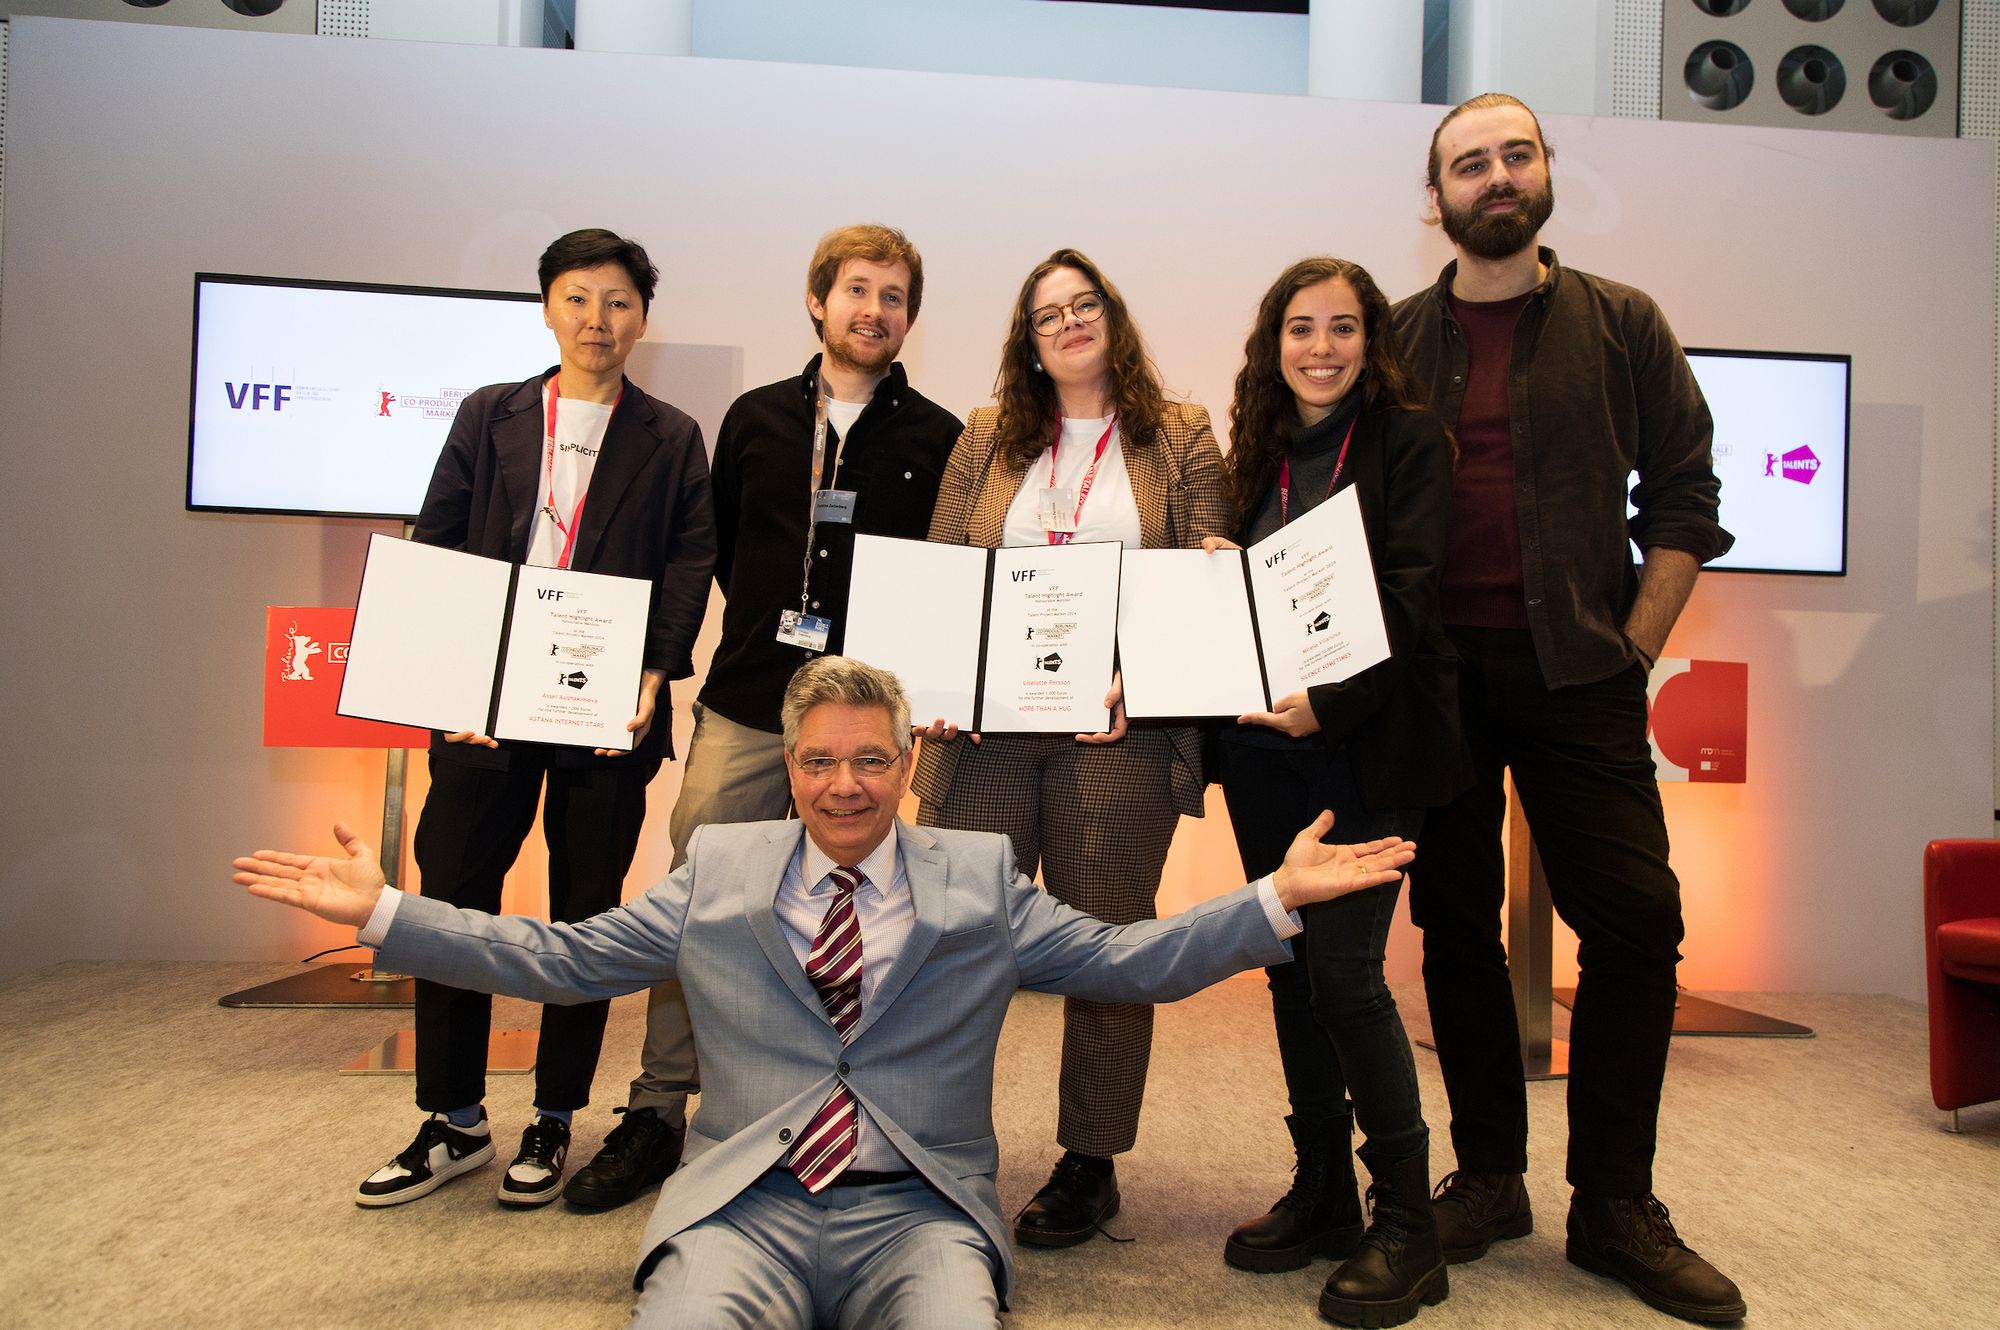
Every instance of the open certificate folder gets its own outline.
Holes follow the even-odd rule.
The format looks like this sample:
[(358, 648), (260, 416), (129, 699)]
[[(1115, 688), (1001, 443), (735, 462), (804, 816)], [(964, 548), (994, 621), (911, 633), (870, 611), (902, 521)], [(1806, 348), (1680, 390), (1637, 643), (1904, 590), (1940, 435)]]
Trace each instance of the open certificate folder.
[(897, 675), (909, 696), (913, 723), (921, 727), (938, 717), (973, 732), (1093, 733), (1108, 729), (1111, 715), (1103, 704), (1114, 670), (1121, 548), (1117, 542), (1027, 546), (995, 550), (866, 535), (855, 536), (844, 652)]
[(630, 751), (633, 737), (625, 727), (636, 712), (652, 589), (646, 580), (510, 563), (377, 534), (369, 542), (338, 714), (454, 732), (471, 731), (505, 739)]
[(1133, 718), (1233, 716), (1270, 709), (1275, 700), (1314, 684), (1342, 681), (1389, 657), (1386, 631), (1356, 494), (1350, 486), (1246, 551), (1128, 550), (1123, 556), (1118, 636), (1127, 712)]

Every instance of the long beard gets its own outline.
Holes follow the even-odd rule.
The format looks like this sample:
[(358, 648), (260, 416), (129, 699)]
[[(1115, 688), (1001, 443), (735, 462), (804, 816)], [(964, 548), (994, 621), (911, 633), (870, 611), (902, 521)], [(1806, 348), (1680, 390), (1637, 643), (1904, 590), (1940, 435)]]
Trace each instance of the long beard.
[(1538, 191), (1518, 191), (1512, 196), (1519, 198), (1524, 206), (1512, 212), (1495, 215), (1484, 214), (1478, 209), (1494, 200), (1494, 194), (1483, 195), (1472, 207), (1462, 209), (1446, 206), (1439, 211), (1445, 234), (1460, 248), (1478, 258), (1494, 260), (1510, 257), (1534, 243), (1540, 230), (1552, 215), (1554, 204), (1552, 180)]

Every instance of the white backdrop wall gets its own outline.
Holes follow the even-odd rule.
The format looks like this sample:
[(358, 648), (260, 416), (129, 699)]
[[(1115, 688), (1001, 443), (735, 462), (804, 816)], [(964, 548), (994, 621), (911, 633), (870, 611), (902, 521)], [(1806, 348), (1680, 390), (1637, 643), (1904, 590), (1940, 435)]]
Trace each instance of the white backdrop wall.
[[(744, 385), (793, 374), (815, 348), (800, 302), (805, 260), (822, 230), (872, 218), (904, 226), (924, 249), (930, 285), (904, 358), (923, 390), (961, 413), (984, 401), (1018, 276), (1059, 243), (1091, 252), (1127, 293), (1172, 388), (1223, 412), (1253, 301), (1281, 266), (1307, 252), (1357, 257), (1396, 295), (1429, 283), (1449, 251), (1419, 220), (1422, 158), (1437, 108), (872, 70), (859, 97), (854, 70), (711, 60), (332, 40), (22, 19), (12, 33), (0, 334), (0, 524), (17, 554), (0, 588), (0, 673), (12, 695), (0, 825), (0, 975), (79, 958), (291, 957), (345, 938), (239, 897), (224, 879), (229, 855), (262, 844), (318, 844), (335, 815), (372, 819), (380, 801), (380, 754), (260, 747), (261, 606), (349, 602), (369, 525), (183, 512), (190, 276), (200, 270), (525, 289), (542, 244), (572, 226), (604, 224), (641, 237), (665, 271), (649, 339), (740, 350)], [(1926, 838), (1990, 830), (1993, 273), (1989, 148), (1969, 143), (1550, 117), (1561, 203), (1548, 235), (1567, 263), (1632, 281), (1657, 296), (1689, 344), (1854, 353), (1853, 575), (1841, 580), (1705, 577), (1671, 647), (1675, 654), (1750, 662), (1750, 784), (1665, 791), (1690, 920), (1683, 981), (1697, 988), (1921, 992), (1917, 857)], [(1163, 900), (1203, 896), (1239, 872), (1223, 818), (1184, 822)], [(665, 815), (652, 820), (630, 890), (666, 867)], [(509, 903), (538, 907), (541, 861), (528, 854)], [(1395, 940), (1395, 973), (1415, 973), (1408, 931)], [(676, 769), (654, 783), (655, 809), (671, 805)], [(679, 684), (676, 735), (685, 743), (690, 684)]]

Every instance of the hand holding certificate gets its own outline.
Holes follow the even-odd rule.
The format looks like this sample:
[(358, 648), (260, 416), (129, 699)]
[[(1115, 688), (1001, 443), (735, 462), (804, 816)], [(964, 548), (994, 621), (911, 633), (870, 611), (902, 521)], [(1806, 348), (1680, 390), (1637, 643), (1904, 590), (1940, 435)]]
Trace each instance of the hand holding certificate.
[(628, 724), (643, 707), (641, 672), (651, 588), (645, 580), (507, 563), (376, 534), (371, 538), (338, 713), (456, 732), (624, 752), (636, 743)]

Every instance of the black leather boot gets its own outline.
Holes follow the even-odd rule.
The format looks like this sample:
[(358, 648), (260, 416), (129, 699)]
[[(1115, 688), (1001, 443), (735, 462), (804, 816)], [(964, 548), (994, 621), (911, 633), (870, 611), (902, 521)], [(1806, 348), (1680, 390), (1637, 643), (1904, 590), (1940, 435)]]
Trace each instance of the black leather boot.
[(1448, 1276), (1430, 1204), (1427, 1149), (1398, 1161), (1382, 1161), (1362, 1156), (1375, 1180), (1368, 1190), (1372, 1219), (1357, 1251), (1331, 1276), (1318, 1301), (1322, 1316), (1339, 1324), (1373, 1328), (1398, 1326), (1414, 1318), (1423, 1305), (1434, 1305), (1448, 1296)]
[(1263, 1273), (1302, 1269), (1318, 1257), (1342, 1259), (1352, 1252), (1364, 1232), (1350, 1143), (1351, 1119), (1341, 1119), (1332, 1129), (1322, 1132), (1302, 1127), (1296, 1117), (1288, 1116), (1285, 1121), (1295, 1143), (1296, 1157), (1294, 1185), (1265, 1216), (1238, 1227), (1225, 1242), (1225, 1262), (1236, 1268)]
[(1650, 1192), (1634, 1197), (1620, 1197), (1577, 1189), (1573, 1195), (1568, 1222), (1567, 1259), (1584, 1269), (1620, 1280), (1650, 1305), (1689, 1320), (1706, 1323), (1728, 1323), (1743, 1320), (1747, 1306), (1737, 1285), (1681, 1241), (1665, 1206)]

